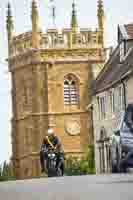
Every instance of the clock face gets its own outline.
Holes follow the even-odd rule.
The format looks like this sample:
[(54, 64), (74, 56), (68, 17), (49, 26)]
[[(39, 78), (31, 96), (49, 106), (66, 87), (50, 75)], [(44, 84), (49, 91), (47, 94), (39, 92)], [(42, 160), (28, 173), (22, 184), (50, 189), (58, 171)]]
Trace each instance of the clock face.
[(65, 125), (65, 129), (68, 134), (74, 136), (81, 134), (80, 133), (80, 123), (78, 121), (70, 120), (72, 121), (67, 121)]

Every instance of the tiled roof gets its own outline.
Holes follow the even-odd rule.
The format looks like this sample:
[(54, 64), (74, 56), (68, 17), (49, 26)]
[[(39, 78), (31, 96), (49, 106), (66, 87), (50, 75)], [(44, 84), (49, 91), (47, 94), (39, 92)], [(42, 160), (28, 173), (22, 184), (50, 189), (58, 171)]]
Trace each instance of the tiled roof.
[(126, 58), (124, 62), (122, 63), (120, 63), (119, 54), (119, 46), (118, 46), (113, 54), (107, 63), (106, 63), (104, 68), (97, 78), (96, 81), (93, 82), (92, 87), (92, 94), (94, 95), (108, 89), (112, 87), (120, 81), (123, 77), (128, 75), (132, 70), (133, 72), (133, 49), (130, 49)]
[[(121, 64), (120, 61), (120, 55), (119, 48), (120, 42), (109, 59), (100, 73), (95, 81), (93, 81), (92, 86), (92, 93), (93, 95), (97, 93), (99, 93), (112, 87), (116, 84), (125, 76), (125, 77), (128, 76), (129, 73), (133, 72), (133, 48), (131, 48), (129, 49), (123, 62)], [(133, 39), (133, 23), (132, 23), (120, 26), (119, 27), (119, 31), (121, 32), (122, 36), (125, 40)]]
[(129, 37), (129, 39), (133, 39), (133, 23), (125, 25), (124, 25), (127, 33)]

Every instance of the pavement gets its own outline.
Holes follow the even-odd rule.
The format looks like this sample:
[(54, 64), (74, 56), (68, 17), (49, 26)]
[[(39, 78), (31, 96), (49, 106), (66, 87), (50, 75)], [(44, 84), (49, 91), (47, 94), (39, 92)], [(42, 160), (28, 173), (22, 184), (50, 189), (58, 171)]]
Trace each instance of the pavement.
[(0, 183), (0, 200), (106, 200), (133, 200), (133, 174), (120, 174), (113, 175), (103, 175), (81, 176), (69, 176), (58, 178), (44, 178), (27, 180), (17, 181), (4, 182)]

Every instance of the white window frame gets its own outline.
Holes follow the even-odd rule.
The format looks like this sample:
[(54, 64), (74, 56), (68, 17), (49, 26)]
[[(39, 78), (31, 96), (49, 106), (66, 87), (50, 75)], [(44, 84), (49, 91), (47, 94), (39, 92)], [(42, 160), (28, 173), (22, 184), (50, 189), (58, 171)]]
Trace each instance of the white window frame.
[(120, 45), (120, 61), (121, 63), (124, 59), (125, 53), (125, 42), (123, 40)]
[(106, 110), (107, 106), (107, 98), (105, 97), (108, 97), (104, 94), (105, 95), (100, 95), (98, 98), (98, 106), (100, 114), (99, 113), (100, 119), (101, 120), (106, 119), (107, 115), (107, 108)]
[(115, 96), (114, 89), (110, 91), (110, 99), (111, 113), (114, 114), (115, 112)]
[(118, 98), (119, 108), (121, 111), (124, 107), (124, 90), (122, 85), (121, 84), (118, 88)]

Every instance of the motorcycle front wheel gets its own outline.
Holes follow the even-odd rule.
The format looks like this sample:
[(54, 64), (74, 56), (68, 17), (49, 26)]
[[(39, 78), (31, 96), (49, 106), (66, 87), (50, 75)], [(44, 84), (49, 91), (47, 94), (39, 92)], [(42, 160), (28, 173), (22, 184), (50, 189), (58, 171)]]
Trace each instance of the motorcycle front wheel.
[(63, 176), (63, 172), (61, 168), (58, 168), (57, 171), (57, 176), (59, 177)]
[(48, 169), (48, 177), (56, 177), (56, 171), (51, 169)]

